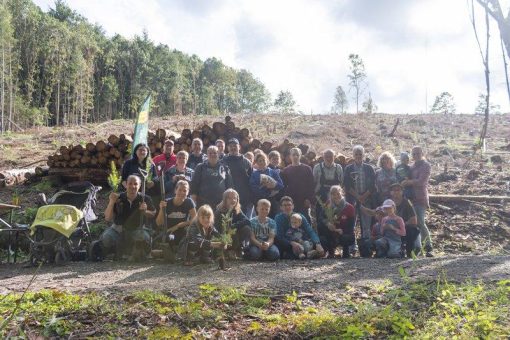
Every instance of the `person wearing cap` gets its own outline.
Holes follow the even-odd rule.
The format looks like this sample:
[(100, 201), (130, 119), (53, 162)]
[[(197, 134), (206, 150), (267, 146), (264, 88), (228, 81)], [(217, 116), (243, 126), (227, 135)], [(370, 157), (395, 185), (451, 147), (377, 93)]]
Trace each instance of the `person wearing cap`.
[(199, 138), (195, 138), (192, 142), (191, 149), (186, 166), (194, 171), (198, 164), (204, 163), (207, 159), (207, 155), (202, 152), (203, 147), (203, 143), (201, 139)]
[(375, 241), (376, 249), (376, 257), (381, 258), (381, 257), (396, 258), (401, 257), (402, 241), (402, 237), (406, 236), (405, 224), (403, 219), (396, 215), (396, 208), (395, 203), (390, 199), (388, 199), (383, 202), (382, 207), (386, 215), (381, 222), (381, 229), (382, 237)]
[[(400, 161), (396, 168), (396, 178), (398, 183), (402, 183), (405, 180), (411, 179), (412, 174), (411, 169), (409, 165), (409, 154), (406, 152), (402, 152), (400, 155)], [(404, 187), (404, 197), (411, 200), (414, 198), (414, 192), (412, 186)]]
[(411, 179), (405, 180), (401, 183), (404, 187), (412, 187), (414, 192), (414, 197), (412, 200), (416, 213), (420, 230), (421, 239), (425, 242), (425, 249), (427, 257), (432, 257), (432, 242), (429, 229), (426, 224), (426, 214), (429, 204), (428, 183), (431, 172), (431, 164), (425, 159), (422, 148), (416, 145), (412, 150), (412, 157), (414, 162), (411, 168)]
[(218, 149), (219, 155), (219, 159), (222, 160), (224, 158), (225, 154), (225, 143), (222, 139), (218, 139), (215, 143), (215, 144)]
[(170, 139), (166, 139), (164, 142), (164, 152), (161, 154), (153, 158), (153, 161), (155, 165), (159, 168), (162, 163), (164, 162), (164, 166), (162, 169), (158, 170), (158, 178), (163, 173), (170, 169), (170, 168), (176, 164), (176, 156), (174, 153), (174, 142)]
[(390, 152), (383, 152), (380, 156), (378, 160), (377, 166), (379, 167), (375, 174), (375, 183), (377, 191), (377, 204), (379, 205), (386, 199), (390, 198), (390, 191), (389, 189), (390, 185), (397, 182), (395, 167), (395, 159)]
[(228, 154), (220, 161), (229, 168), (232, 177), (233, 187), (239, 195), (240, 204), (243, 212), (248, 218), (252, 218), (253, 206), (253, 196), (251, 190), (249, 181), (253, 171), (251, 162), (240, 153), (240, 144), (238, 139), (233, 138), (228, 141)]
[(346, 199), (348, 202), (356, 207), (356, 216), (360, 218), (361, 234), (362, 238), (368, 239), (370, 236), (370, 229), (372, 218), (373, 217), (361, 211), (361, 205), (369, 208), (373, 208), (376, 196), (375, 177), (375, 173), (374, 169), (371, 165), (364, 162), (364, 148), (360, 145), (353, 146), (353, 156), (354, 162), (346, 167), (344, 173), (344, 187), (346, 194)]
[(311, 222), (310, 210), (312, 203), (315, 203), (314, 186), (313, 172), (310, 166), (300, 163), (302, 152), (298, 147), (290, 149), (291, 164), (284, 168), (280, 173), (284, 186), (284, 194), (292, 198), (295, 206), (295, 210), (303, 215), (310, 224)]
[[(421, 246), (421, 241), (419, 229), (417, 225), (417, 219), (415, 210), (411, 201), (404, 197), (402, 185), (398, 183), (395, 183), (390, 186), (390, 198), (395, 203), (396, 215), (400, 217), (404, 220), (406, 232), (406, 236), (403, 240), (406, 251), (407, 257), (411, 257), (411, 252), (413, 251), (417, 254), (419, 254)], [(366, 207), (361, 207), (364, 212), (373, 216), (376, 216), (376, 210), (367, 209)]]

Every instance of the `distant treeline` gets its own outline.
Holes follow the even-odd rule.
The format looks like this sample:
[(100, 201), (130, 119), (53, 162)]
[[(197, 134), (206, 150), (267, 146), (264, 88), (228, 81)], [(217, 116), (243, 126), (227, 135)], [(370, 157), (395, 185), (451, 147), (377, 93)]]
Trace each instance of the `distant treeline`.
[(101, 121), (118, 118), (133, 118), (147, 94), (152, 94), (153, 102), (151, 114), (160, 116), (174, 114), (210, 114), (228, 112), (261, 112), (267, 110), (271, 104), (271, 97), (264, 84), (246, 70), (237, 70), (223, 64), (221, 60), (210, 58), (204, 61), (195, 55), (191, 56), (162, 44), (157, 45), (144, 33), (129, 40), (119, 35), (108, 37), (100, 26), (92, 24), (61, 1), (57, 1), (47, 14), (29, 0), (1, 0), (0, 5), (0, 50), (1, 131), (37, 125), (59, 125)]

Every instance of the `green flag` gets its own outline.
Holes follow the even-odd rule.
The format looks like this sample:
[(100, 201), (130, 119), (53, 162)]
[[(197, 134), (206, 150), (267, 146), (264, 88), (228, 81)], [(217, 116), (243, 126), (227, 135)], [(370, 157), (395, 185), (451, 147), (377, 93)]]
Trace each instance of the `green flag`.
[(147, 144), (149, 114), (151, 97), (150, 94), (145, 101), (141, 108), (136, 122), (134, 135), (132, 147), (132, 152), (134, 156), (135, 146), (141, 143)]

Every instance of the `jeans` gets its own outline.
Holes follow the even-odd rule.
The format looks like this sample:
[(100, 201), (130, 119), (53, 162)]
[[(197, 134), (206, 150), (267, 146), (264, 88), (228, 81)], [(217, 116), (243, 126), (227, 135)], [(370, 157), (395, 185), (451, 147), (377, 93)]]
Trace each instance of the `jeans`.
[(275, 261), (279, 259), (280, 258), (280, 254), (278, 249), (273, 243), (267, 250), (263, 250), (257, 246), (251, 245), (247, 254), (247, 259), (256, 261), (259, 260), (263, 259), (263, 258), (269, 261)]
[(125, 231), (119, 232), (115, 227), (109, 227), (104, 231), (100, 237), (103, 251), (103, 256), (114, 253), (120, 255), (124, 252), (131, 251), (135, 243), (143, 247), (146, 254), (150, 251), (151, 237), (146, 229), (139, 228), (131, 231)]
[(425, 249), (428, 251), (432, 250), (432, 243), (429, 229), (428, 228), (425, 221), (426, 217), (426, 213), (427, 207), (426, 207), (422, 205), (416, 205), (414, 206), (418, 221), (418, 225), (420, 229), (421, 240), (425, 242)]
[(356, 224), (357, 222), (358, 217), (360, 217), (361, 235), (361, 237), (366, 239), (370, 238), (370, 231), (372, 223), (372, 216), (364, 213), (359, 210), (361, 210), (359, 206), (358, 204), (356, 207)]
[(401, 241), (392, 239), (385, 237), (383, 237), (375, 241), (376, 251), (376, 257), (381, 258), (381, 257), (396, 258), (401, 258)]

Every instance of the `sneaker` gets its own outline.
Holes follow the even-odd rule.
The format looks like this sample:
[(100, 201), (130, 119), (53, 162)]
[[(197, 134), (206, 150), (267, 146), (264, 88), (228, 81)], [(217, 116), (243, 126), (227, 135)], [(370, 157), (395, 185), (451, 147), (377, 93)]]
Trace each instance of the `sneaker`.
[(305, 259), (306, 257), (307, 256), (303, 253), (299, 254), (298, 258), (301, 260)]
[(428, 258), (434, 257), (434, 256), (431, 251), (427, 251), (426, 253), (426, 257), (430, 257)]

